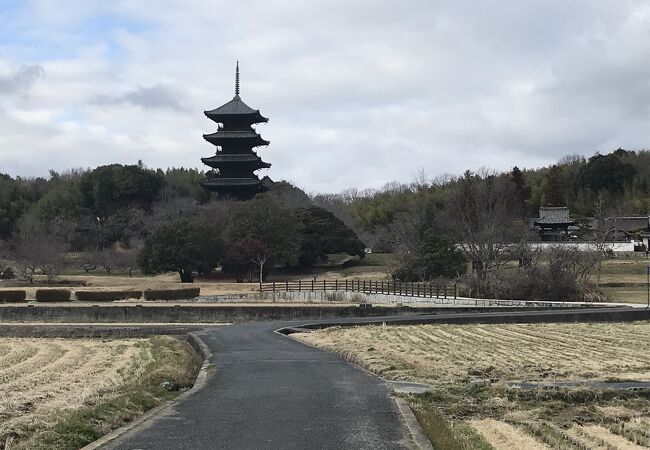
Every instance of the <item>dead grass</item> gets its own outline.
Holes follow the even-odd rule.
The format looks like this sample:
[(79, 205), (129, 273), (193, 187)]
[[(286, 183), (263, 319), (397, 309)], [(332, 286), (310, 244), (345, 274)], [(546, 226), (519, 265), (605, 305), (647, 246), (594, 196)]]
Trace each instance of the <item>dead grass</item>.
[[(508, 388), (508, 383), (518, 381), (596, 381), (629, 380), (650, 381), (650, 322), (587, 324), (428, 325), (412, 326), (377, 326), (350, 328), (334, 328), (296, 335), (297, 339), (337, 353), (387, 378), (432, 383), (436, 388), (428, 394), (410, 397), (420, 421), (436, 425), (427, 428), (434, 442), (440, 437), (434, 433), (445, 433), (453, 442), (448, 448), (477, 449), (542, 449), (546, 448), (587, 449), (629, 449), (650, 448), (650, 393), (591, 389), (529, 390)], [(462, 426), (472, 427), (484, 440), (466, 439)], [(473, 383), (477, 379), (490, 379), (490, 384), (484, 388)]]
[(483, 436), (492, 446), (496, 450), (526, 449), (527, 450), (546, 450), (552, 448), (547, 445), (536, 440), (528, 434), (510, 424), (492, 419), (483, 419), (470, 421), (471, 426)]
[(394, 379), (407, 379), (437, 383), (451, 383), (466, 382), (473, 378), (489, 378), (495, 381), (607, 380), (611, 378), (650, 381), (650, 322), (632, 323), (584, 324), (515, 324), (493, 325), (460, 325), (378, 326), (336, 329), (332, 328), (316, 332), (297, 335), (300, 340), (336, 352), (369, 368), (375, 372)]
[[(51, 438), (49, 431), (73, 414), (113, 400), (127, 387), (140, 386), (145, 381), (160, 374), (185, 382), (192, 379), (194, 368), (190, 362), (193, 356), (185, 343), (166, 337), (147, 339), (92, 340), (88, 339), (0, 338), (0, 448), (39, 448), (42, 438)], [(100, 435), (112, 428), (110, 415), (94, 422), (100, 428), (106, 428), (96, 433)], [(55, 443), (61, 439), (54, 439), (47, 448), (69, 448)], [(176, 356), (171, 358), (169, 352), (177, 352)], [(155, 404), (157, 399), (153, 396), (149, 399)]]

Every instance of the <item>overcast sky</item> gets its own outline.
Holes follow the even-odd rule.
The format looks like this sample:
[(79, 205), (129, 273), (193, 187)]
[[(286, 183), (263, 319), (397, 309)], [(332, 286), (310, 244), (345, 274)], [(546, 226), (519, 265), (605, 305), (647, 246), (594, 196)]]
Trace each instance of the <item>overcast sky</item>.
[(586, 155), (620, 148), (650, 149), (650, 0), (272, 0), (108, 0), (0, 0), (0, 172), (25, 176), (46, 175), (48, 170), (142, 161), (149, 167), (201, 166), (200, 157), (213, 155), (215, 148), (201, 137), (217, 128), (203, 113), (232, 99), (235, 62), (240, 59), (242, 100), (271, 119), (256, 128), (271, 144), (258, 152), (274, 167), (259, 174), (292, 181), (309, 192), (378, 187), (392, 180), (407, 182), (422, 168), (429, 177), (479, 168), (539, 167), (574, 153)]

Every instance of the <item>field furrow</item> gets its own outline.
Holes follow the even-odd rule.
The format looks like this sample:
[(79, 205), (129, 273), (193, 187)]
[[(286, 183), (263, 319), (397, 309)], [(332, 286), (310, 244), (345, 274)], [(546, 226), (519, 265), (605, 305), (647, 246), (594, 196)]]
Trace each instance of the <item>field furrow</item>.
[(515, 449), (538, 450), (548, 450), (552, 448), (531, 436), (521, 429), (510, 424), (492, 419), (471, 420), (470, 424), (475, 429), (490, 443), (495, 450), (510, 450)]
[[(567, 324), (515, 324), (376, 326), (352, 328), (328, 329), (297, 335), (298, 339), (337, 353), (388, 378), (429, 382), (435, 386), (432, 395), (414, 396), (412, 400), (420, 413), (432, 416), (430, 436), (440, 433), (456, 435), (461, 448), (482, 449), (486, 447), (462, 429), (471, 425), (494, 449), (518, 449), (635, 450), (650, 447), (650, 394), (645, 391), (634, 392), (595, 388), (589, 385), (567, 389), (513, 389), (508, 384), (515, 381), (603, 381), (615, 379), (650, 381), (650, 322), (633, 323)], [(437, 417), (442, 417), (450, 423), (441, 425)]]
[[(116, 340), (106, 341), (83, 339), (42, 339), (2, 338), (2, 346), (11, 350), (0, 356), (0, 389), (0, 439), (27, 436), (31, 434), (36, 423), (41, 427), (55, 423), (62, 412), (75, 410), (90, 398), (100, 396), (114, 385), (125, 382), (123, 377), (131, 374), (128, 369), (132, 366), (137, 366), (135, 357), (143, 352), (144, 340)], [(4, 442), (0, 442), (1, 449)]]

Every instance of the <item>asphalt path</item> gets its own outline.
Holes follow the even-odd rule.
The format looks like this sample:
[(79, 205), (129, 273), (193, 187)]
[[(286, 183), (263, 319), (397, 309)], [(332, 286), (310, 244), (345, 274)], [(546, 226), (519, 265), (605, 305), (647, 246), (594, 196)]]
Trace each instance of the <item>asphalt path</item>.
[(217, 370), (203, 388), (156, 419), (146, 422), (104, 448), (115, 449), (412, 449), (410, 437), (388, 387), (383, 380), (346, 362), (337, 356), (307, 346), (274, 332), (278, 327), (296, 325), (300, 323), (263, 322), (217, 327), (199, 334), (213, 354), (212, 363)]
[(216, 371), (200, 391), (170, 408), (165, 414), (145, 422), (103, 448), (113, 449), (405, 449), (414, 447), (386, 382), (332, 354), (301, 344), (274, 331), (281, 328), (306, 329), (325, 326), (379, 323), (410, 324), (428, 323), (491, 322), (582, 321), (640, 320), (649, 318), (648, 312), (623, 308), (579, 310), (529, 311), (501, 313), (440, 314), (433, 316), (390, 317), (280, 322), (260, 322), (218, 327), (198, 333), (213, 354), (211, 362)]

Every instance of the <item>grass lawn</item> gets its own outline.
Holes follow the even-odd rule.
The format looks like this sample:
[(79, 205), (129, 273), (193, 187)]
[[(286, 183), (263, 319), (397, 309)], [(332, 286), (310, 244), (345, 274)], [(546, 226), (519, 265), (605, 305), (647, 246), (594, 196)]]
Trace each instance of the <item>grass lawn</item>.
[(200, 364), (188, 343), (169, 337), (155, 337), (148, 339), (58, 339), (36, 338), (0, 338), (0, 403), (0, 448), (15, 449), (78, 449), (179, 393), (163, 389), (159, 384), (164, 380), (168, 380), (183, 389), (192, 385)]
[(436, 448), (455, 449), (530, 449), (555, 448), (578, 449), (631, 449), (650, 448), (650, 394), (649, 390), (623, 391), (585, 387), (557, 389), (523, 389), (510, 387), (510, 383), (525, 381), (608, 381), (623, 380), (650, 381), (650, 322), (599, 324), (534, 324), (383, 326), (329, 329), (297, 335), (298, 339), (337, 353), (387, 378), (432, 383), (435, 388), (428, 394), (409, 396), (413, 408)]

